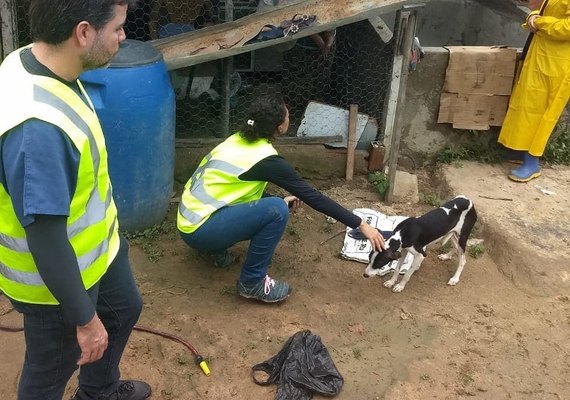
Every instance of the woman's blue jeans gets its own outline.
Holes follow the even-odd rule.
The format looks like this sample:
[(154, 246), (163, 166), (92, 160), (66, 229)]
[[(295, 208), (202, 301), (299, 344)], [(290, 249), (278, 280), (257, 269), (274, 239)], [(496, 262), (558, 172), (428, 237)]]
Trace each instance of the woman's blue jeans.
[(190, 234), (181, 233), (183, 240), (191, 247), (199, 251), (210, 252), (220, 252), (241, 241), (250, 240), (250, 244), (248, 250), (239, 279), (243, 283), (256, 283), (265, 277), (276, 248), (285, 230), (289, 215), (288, 206), (282, 198), (276, 197), (265, 197), (252, 202), (224, 207), (218, 210), (209, 217), (207, 221), (194, 232)]
[[(23, 314), (26, 349), (25, 359), (18, 390), (18, 400), (61, 400), (67, 383), (77, 366), (81, 351), (77, 342), (76, 326), (65, 323), (60, 306), (52, 306), (29, 304), (14, 302), (15, 309)], [(120, 379), (119, 364), (122, 354), (132, 330), (141, 312), (143, 303), (132, 274), (128, 257), (128, 243), (121, 236), (121, 246), (119, 252), (98, 284), (87, 291), (96, 305), (96, 310), (108, 333), (108, 346), (102, 358), (96, 362), (84, 365), (80, 368), (79, 385), (82, 390), (94, 398), (109, 393), (116, 389)]]

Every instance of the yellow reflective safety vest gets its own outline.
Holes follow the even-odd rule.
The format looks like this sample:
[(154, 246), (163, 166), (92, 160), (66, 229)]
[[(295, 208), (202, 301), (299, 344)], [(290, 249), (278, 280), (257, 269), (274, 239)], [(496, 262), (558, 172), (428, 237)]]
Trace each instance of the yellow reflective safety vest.
[[(88, 289), (98, 282), (118, 252), (119, 244), (117, 213), (112, 197), (112, 191), (108, 174), (107, 157), (103, 133), (92, 104), (80, 82), (79, 86), (91, 108), (69, 87), (53, 78), (29, 74), (22, 65), (20, 57), (21, 49), (10, 54), (0, 66), (0, 137), (11, 129), (32, 118), (43, 120), (56, 126), (67, 135), (80, 154), (77, 185), (70, 207), (70, 214), (67, 220), (67, 232), (69, 240), (76, 254), (84, 285)], [(27, 303), (53, 305), (59, 304), (41, 278), (27, 244), (26, 234), (15, 213), (10, 196), (4, 187), (0, 184), (0, 290), (13, 299)]]
[(254, 181), (241, 181), (238, 176), (252, 168), (256, 163), (269, 156), (278, 154), (276, 150), (268, 140), (260, 139), (253, 143), (247, 142), (239, 133), (235, 133), (211, 151), (202, 161), (185, 186), (178, 209), (177, 222), (178, 229), (185, 233), (192, 233), (197, 229), (217, 210), (225, 206), (246, 203), (260, 199), (268, 182)]
[[(523, 65), (520, 76), (514, 88), (510, 99), (508, 111), (504, 120), (498, 142), (511, 149), (527, 151), (534, 156), (542, 156), (549, 138), (554, 129), (561, 114), (570, 98), (570, 0), (549, 0), (540, 17), (534, 19), (534, 25), (538, 29), (533, 38)], [(539, 11), (534, 11), (529, 16), (539, 14)], [(525, 22), (522, 27), (529, 27)]]

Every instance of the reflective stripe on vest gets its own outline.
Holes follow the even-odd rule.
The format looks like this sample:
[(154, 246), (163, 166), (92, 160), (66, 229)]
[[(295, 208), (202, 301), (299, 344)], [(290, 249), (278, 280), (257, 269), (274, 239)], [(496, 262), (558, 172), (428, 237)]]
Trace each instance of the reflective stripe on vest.
[[(227, 206), (227, 202), (216, 199), (207, 193), (204, 184), (204, 180), (200, 178), (207, 168), (214, 169), (236, 175), (239, 175), (245, 171), (244, 169), (235, 166), (227, 162), (220, 160), (211, 161), (211, 154), (206, 155), (206, 163), (198, 168), (197, 169), (192, 176), (192, 182), (189, 190), (196, 199), (205, 204), (208, 204), (217, 209)], [(187, 208), (181, 200), (179, 207), (180, 212), (191, 224), (198, 224), (203, 217)]]
[[(111, 204), (112, 198), (112, 193), (109, 187), (107, 194), (107, 198), (105, 204), (99, 201), (96, 191), (93, 191), (88, 202), (85, 214), (73, 223), (67, 226), (68, 239), (71, 239), (93, 224), (101, 222), (105, 217), (105, 212)], [(24, 238), (13, 238), (0, 233), (0, 245), (21, 253), (28, 253), (29, 251), (27, 240)], [(89, 216), (93, 215), (100, 216), (102, 217), (90, 220)]]
[[(13, 270), (0, 262), (0, 274), (11, 281), (32, 286), (44, 286), (45, 284), (39, 273), (35, 272), (25, 272)], [(88, 253), (78, 258), (79, 269), (81, 272), (85, 270), (95, 262), (102, 255), (109, 250), (109, 241), (110, 240), (105, 240), (94, 249)], [(115, 224), (114, 222), (109, 231), (109, 239), (111, 238), (115, 229)]]
[(177, 220), (178, 229), (186, 233), (191, 233), (207, 220), (213, 212), (228, 205), (237, 204), (258, 200), (262, 194), (267, 182), (251, 181), (241, 181), (238, 176), (247, 171), (260, 160), (278, 153), (268, 140), (260, 140), (254, 143), (247, 142), (239, 132), (228, 138), (209, 153), (201, 162), (185, 186), (179, 205)]

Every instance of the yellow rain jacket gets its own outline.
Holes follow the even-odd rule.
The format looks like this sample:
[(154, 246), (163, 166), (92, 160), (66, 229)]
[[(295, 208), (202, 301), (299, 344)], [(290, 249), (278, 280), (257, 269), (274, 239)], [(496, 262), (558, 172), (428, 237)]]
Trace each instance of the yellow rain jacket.
[[(534, 20), (534, 25), (537, 29), (524, 62), (520, 76), (512, 93), (507, 114), (502, 127), (498, 142), (511, 149), (527, 151), (534, 156), (541, 156), (549, 138), (556, 125), (558, 120), (570, 97), (570, 0), (549, 0), (541, 15)], [(541, 12), (537, 10), (532, 12), (529, 17)], [(528, 29), (526, 22), (523, 27)]]

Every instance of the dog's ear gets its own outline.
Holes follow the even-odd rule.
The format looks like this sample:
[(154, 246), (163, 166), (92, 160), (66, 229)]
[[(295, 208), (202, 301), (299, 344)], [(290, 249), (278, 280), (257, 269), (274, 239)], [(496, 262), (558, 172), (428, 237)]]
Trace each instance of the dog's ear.
[(390, 254), (390, 259), (394, 260), (398, 260), (401, 256), (401, 252), (400, 251), (396, 251)]

